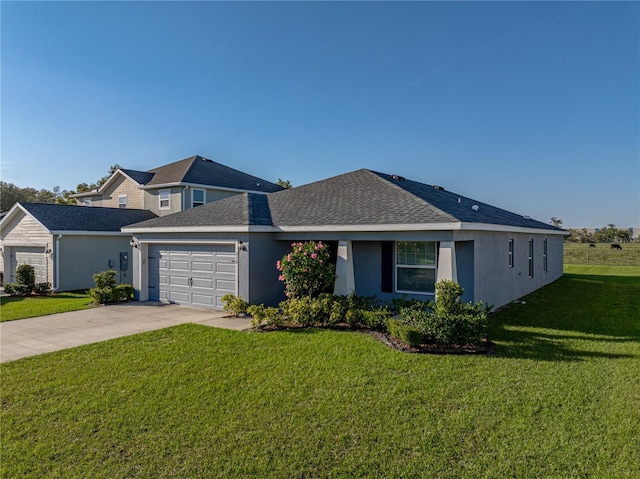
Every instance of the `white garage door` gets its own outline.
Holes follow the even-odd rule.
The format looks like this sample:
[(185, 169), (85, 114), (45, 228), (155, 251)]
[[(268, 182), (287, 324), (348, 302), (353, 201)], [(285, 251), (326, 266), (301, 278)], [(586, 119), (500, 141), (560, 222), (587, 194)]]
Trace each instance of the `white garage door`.
[(47, 282), (47, 260), (44, 247), (34, 247), (12, 246), (11, 249), (11, 253), (10, 282), (16, 282), (15, 274), (17, 266), (21, 264), (29, 264), (33, 266), (35, 271), (36, 282)]
[(211, 308), (221, 309), (223, 305), (221, 299), (224, 295), (229, 293), (236, 294), (236, 262), (235, 245), (228, 244), (195, 245), (179, 244), (151, 244), (149, 248), (148, 258), (149, 276), (149, 300)]

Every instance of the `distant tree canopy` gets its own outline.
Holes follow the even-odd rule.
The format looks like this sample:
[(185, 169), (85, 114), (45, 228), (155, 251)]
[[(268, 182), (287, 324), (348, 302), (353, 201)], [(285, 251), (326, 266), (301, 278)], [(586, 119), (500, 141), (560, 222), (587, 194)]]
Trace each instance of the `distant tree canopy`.
[(569, 229), (570, 235), (567, 241), (581, 243), (590, 243), (601, 242), (605, 243), (618, 242), (627, 242), (631, 240), (631, 232), (627, 229), (617, 229), (614, 224), (610, 224), (598, 229), (594, 232), (589, 232), (586, 228), (578, 229)]
[(286, 180), (278, 179), (277, 183), (276, 184), (286, 189), (288, 189), (292, 188), (292, 185), (290, 180)]
[(551, 224), (556, 227), (560, 227), (562, 224), (563, 223), (562, 220), (556, 217), (552, 217), (550, 220)]
[(109, 179), (114, 172), (120, 168), (119, 164), (115, 164), (110, 167), (109, 174), (101, 178), (94, 184), (81, 183), (77, 185), (76, 191), (70, 190), (61, 190), (59, 186), (55, 186), (52, 190), (42, 189), (38, 190), (30, 187), (21, 188), (11, 183), (4, 182), (0, 182), (0, 212), (7, 212), (15, 203), (20, 202), (59, 204), (68, 204), (75, 205), (77, 201), (69, 196), (73, 194), (97, 189)]

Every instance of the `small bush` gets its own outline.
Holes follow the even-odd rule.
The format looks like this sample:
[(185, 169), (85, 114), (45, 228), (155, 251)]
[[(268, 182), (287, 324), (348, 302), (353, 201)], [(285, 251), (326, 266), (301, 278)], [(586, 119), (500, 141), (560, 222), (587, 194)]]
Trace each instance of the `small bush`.
[(279, 309), (274, 307), (266, 307), (262, 304), (260, 305), (252, 305), (247, 308), (247, 313), (252, 316), (251, 325), (254, 327), (258, 328), (262, 326), (282, 326), (284, 323), (284, 318)]
[(112, 270), (108, 270), (92, 275), (97, 288), (112, 288), (116, 287), (117, 282), (115, 278), (116, 276), (116, 271)]
[(28, 264), (20, 264), (16, 269), (16, 283), (22, 286), (24, 291), (25, 291), (24, 296), (32, 293), (35, 286), (35, 270), (33, 266)]
[(422, 335), (421, 331), (405, 323), (402, 320), (392, 319), (387, 320), (387, 327), (390, 335), (395, 338), (400, 340), (408, 344), (413, 347), (419, 346), (422, 341)]
[(372, 310), (361, 310), (361, 323), (365, 328), (377, 331), (386, 331), (387, 327), (387, 322), (390, 316), (389, 310), (383, 308)]
[(17, 284), (18, 283), (5, 283), (4, 285), (4, 289), (5, 293), (10, 295), (11, 296), (17, 296), (18, 294), (16, 290)]
[(89, 294), (93, 299), (95, 304), (104, 304), (108, 303), (111, 299), (112, 295), (112, 288), (92, 288), (89, 290)]
[(224, 311), (230, 312), (236, 317), (247, 314), (247, 309), (249, 304), (241, 298), (230, 293), (225, 295), (221, 299), (223, 303), (223, 307)]
[(133, 299), (134, 291), (132, 284), (117, 284), (112, 290), (111, 296), (111, 300), (115, 302), (128, 301)]
[(312, 298), (308, 296), (293, 297), (279, 304), (289, 323), (293, 325), (308, 326), (317, 325), (321, 326), (327, 324), (330, 319), (333, 303), (331, 295), (322, 295), (317, 298)]
[(35, 283), (34, 288), (34, 293), (38, 295), (48, 295), (51, 291), (51, 283), (47, 282), (41, 282), (39, 283)]

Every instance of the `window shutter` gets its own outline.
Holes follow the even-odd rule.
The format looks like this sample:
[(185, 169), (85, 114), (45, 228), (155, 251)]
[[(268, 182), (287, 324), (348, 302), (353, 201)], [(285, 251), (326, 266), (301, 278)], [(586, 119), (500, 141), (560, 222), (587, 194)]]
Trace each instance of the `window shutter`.
[(381, 242), (381, 292), (393, 292), (393, 253), (394, 243), (391, 241)]

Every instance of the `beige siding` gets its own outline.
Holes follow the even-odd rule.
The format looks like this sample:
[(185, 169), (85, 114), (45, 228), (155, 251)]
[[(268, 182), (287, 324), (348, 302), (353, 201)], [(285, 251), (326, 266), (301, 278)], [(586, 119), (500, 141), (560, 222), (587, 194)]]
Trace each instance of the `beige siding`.
[(144, 192), (131, 180), (121, 175), (119, 175), (107, 189), (103, 193), (103, 199), (100, 201), (96, 201), (92, 206), (119, 208), (119, 195), (127, 195), (127, 208), (140, 209), (144, 209)]
[[(185, 210), (191, 207), (192, 197), (192, 187), (182, 187), (163, 188), (144, 191), (144, 208), (153, 212), (159, 216), (163, 216), (182, 211), (184, 205)], [(205, 199), (206, 203), (210, 203), (219, 200), (240, 194), (239, 192), (232, 192), (215, 189), (195, 188), (196, 189), (205, 189)], [(159, 206), (159, 193), (166, 190), (170, 190), (170, 208), (161, 210)], [(185, 196), (184, 202), (183, 195)]]
[[(151, 211), (159, 216), (163, 216), (174, 213), (180, 212), (182, 209), (182, 191), (185, 187), (175, 187), (171, 188), (163, 188), (144, 191), (144, 208)], [(170, 205), (169, 209), (160, 209), (159, 202), (159, 196), (161, 191), (165, 191), (170, 190)]]
[[(11, 263), (10, 259), (14, 253), (11, 248), (18, 246), (25, 246), (42, 247), (43, 251), (47, 248), (52, 248), (53, 240), (53, 236), (32, 217), (26, 214), (20, 210), (16, 212), (16, 216), (3, 226), (0, 236), (3, 252), (0, 267), (3, 272), (3, 277), (6, 282), (11, 281), (10, 274)], [(53, 264), (50, 253), (47, 257), (47, 277), (52, 279), (53, 271)]]

